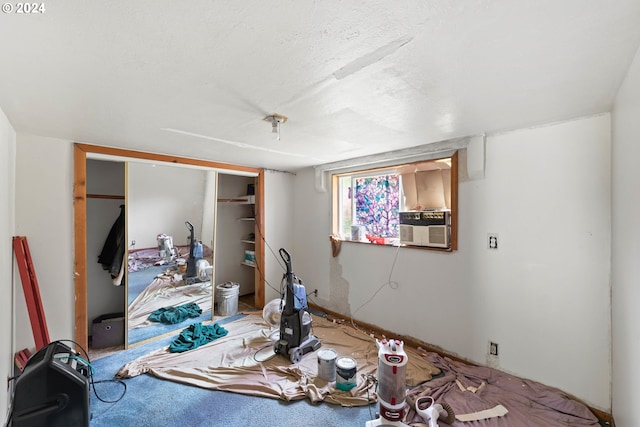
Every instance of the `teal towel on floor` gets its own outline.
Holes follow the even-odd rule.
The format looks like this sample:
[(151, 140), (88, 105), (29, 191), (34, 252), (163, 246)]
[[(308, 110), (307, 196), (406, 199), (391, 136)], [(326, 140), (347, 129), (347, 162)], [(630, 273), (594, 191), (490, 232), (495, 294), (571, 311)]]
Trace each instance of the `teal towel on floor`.
[(154, 311), (149, 315), (148, 319), (154, 322), (158, 322), (166, 324), (174, 324), (179, 323), (189, 318), (196, 318), (202, 313), (202, 309), (195, 303), (189, 303), (175, 307), (164, 307)]
[(200, 346), (227, 335), (228, 331), (216, 323), (212, 325), (202, 325), (202, 323), (195, 323), (181, 331), (180, 335), (170, 344), (169, 348), (170, 352), (183, 352), (197, 348)]

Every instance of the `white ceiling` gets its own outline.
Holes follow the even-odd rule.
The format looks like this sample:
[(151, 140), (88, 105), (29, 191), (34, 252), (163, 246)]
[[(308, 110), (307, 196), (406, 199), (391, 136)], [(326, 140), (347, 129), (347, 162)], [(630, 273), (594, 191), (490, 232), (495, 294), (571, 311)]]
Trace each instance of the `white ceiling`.
[[(373, 0), (275, 0), (183, 1), (135, 0), (44, 0), (44, 14), (0, 14), (0, 106), (17, 131), (95, 144), (195, 157), (253, 166), (289, 170), (459, 137), (496, 132), (607, 112), (640, 43), (640, 0), (427, 0), (405, 1)], [(281, 141), (273, 139), (270, 124), (261, 119), (274, 112), (289, 117), (281, 129)]]

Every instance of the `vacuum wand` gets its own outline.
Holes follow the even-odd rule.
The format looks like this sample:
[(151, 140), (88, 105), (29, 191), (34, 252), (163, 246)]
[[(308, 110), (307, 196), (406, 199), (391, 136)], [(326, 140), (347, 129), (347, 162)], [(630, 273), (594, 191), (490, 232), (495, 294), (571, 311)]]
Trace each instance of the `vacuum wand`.
[(285, 299), (286, 297), (285, 306), (282, 312), (286, 315), (290, 315), (295, 312), (294, 307), (295, 307), (294, 300), (294, 283), (292, 267), (290, 254), (283, 248), (279, 248), (279, 252), (282, 258), (285, 263), (286, 268), (285, 279), (286, 286)]
[(188, 229), (190, 233), (188, 238), (190, 242), (189, 256), (187, 260), (187, 268), (186, 272), (183, 277), (186, 284), (191, 284), (201, 281), (198, 277), (197, 266), (198, 259), (202, 257), (202, 248), (201, 244), (197, 244), (195, 240), (194, 231), (194, 227), (189, 221), (185, 221), (185, 224)]
[(190, 247), (189, 256), (193, 258), (195, 258), (195, 250), (194, 227), (189, 221), (185, 221), (186, 226), (190, 232), (190, 234), (188, 238), (190, 242)]

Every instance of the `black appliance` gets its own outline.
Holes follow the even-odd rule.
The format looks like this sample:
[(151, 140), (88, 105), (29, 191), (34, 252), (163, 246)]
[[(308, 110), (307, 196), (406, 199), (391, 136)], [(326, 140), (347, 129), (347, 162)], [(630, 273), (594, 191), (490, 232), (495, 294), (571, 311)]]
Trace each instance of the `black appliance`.
[(302, 356), (321, 347), (321, 343), (311, 332), (312, 319), (308, 309), (306, 297), (305, 288), (301, 281), (293, 274), (290, 254), (282, 247), (279, 252), (286, 266), (285, 281), (286, 279), (286, 287), (284, 291), (285, 303), (281, 316), (280, 329), (280, 338), (276, 343), (274, 347), (274, 352), (289, 357), (292, 363), (298, 363)]
[(29, 359), (21, 375), (16, 379), (10, 419), (7, 426), (11, 427), (88, 427), (90, 418), (89, 411), (89, 385), (90, 367), (88, 361), (63, 343), (56, 341), (42, 348)]

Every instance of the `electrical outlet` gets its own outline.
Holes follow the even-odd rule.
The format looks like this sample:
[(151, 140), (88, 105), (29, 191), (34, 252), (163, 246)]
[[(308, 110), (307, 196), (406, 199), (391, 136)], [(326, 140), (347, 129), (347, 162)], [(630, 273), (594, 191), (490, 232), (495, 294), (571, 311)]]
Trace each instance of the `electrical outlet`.
[(499, 354), (498, 347), (498, 343), (493, 342), (489, 341), (488, 344), (487, 354), (486, 359), (486, 363), (489, 368), (499, 369), (500, 364), (498, 354)]
[(488, 233), (487, 238), (487, 248), (490, 249), (497, 250), (498, 248), (498, 234), (496, 233)]
[(131, 246), (135, 246), (136, 242), (137, 241), (133, 240), (131, 242)]
[(496, 356), (497, 358), (498, 354), (498, 343), (493, 342), (489, 342), (489, 355)]
[(318, 297), (318, 289), (315, 289), (313, 292), (314, 296), (317, 297)]

